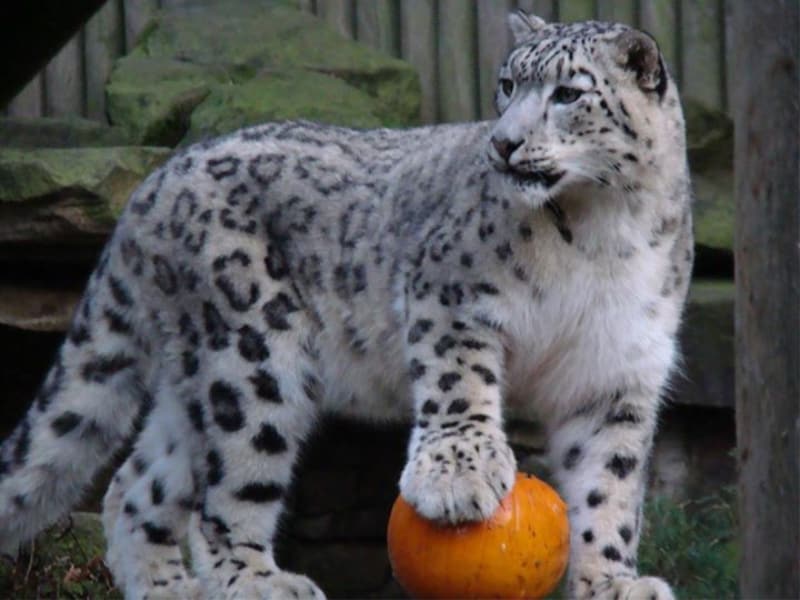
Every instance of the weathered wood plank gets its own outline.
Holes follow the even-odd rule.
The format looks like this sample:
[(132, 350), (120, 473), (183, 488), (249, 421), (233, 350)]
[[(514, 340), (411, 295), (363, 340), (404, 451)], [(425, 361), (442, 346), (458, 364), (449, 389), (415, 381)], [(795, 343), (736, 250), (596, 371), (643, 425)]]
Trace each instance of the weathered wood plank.
[(473, 120), (478, 117), (479, 97), (477, 75), (477, 38), (475, 5), (472, 1), (458, 0), (439, 0), (439, 46), (438, 50), (439, 72), (438, 82), (439, 92), (440, 120), (448, 122)]
[(42, 75), (38, 74), (11, 100), (7, 107), (7, 113), (9, 117), (32, 118), (42, 116), (43, 98), (43, 92)]
[(44, 114), (49, 116), (82, 115), (84, 111), (84, 90), (82, 45), (82, 32), (70, 39), (67, 43), (46, 66), (44, 70)]
[(563, 0), (558, 3), (558, 20), (564, 22), (581, 21), (594, 19), (594, 0)]
[(800, 53), (800, 4), (792, 0), (783, 2), (738, 2), (733, 8), (734, 61), (737, 72), (748, 74), (738, 78), (734, 87), (736, 234), (735, 256), (736, 300), (736, 421), (739, 468), (739, 511), (741, 550), (739, 595), (743, 598), (800, 598), (800, 480), (800, 295), (800, 136), (797, 129), (800, 121), (798, 57)]
[(354, 38), (355, 10), (354, 0), (317, 0), (317, 14), (335, 29), (345, 36)]
[(149, 21), (158, 9), (159, 5), (158, 0), (124, 0), (124, 13), (125, 47), (125, 51), (129, 52), (135, 45), (139, 35)]
[(123, 9), (120, 0), (110, 0), (86, 23), (84, 39), (86, 115), (90, 118), (105, 121), (106, 117), (105, 111), (106, 105), (105, 86), (114, 62), (124, 51)]
[(436, 25), (437, 13), (435, 0), (404, 0), (400, 5), (401, 28), (401, 57), (415, 67), (419, 76), (422, 91), (421, 112), (421, 120), (425, 123), (432, 123), (438, 121), (437, 46), (437, 32)]
[(701, 101), (710, 107), (721, 108), (723, 98), (722, 89), (723, 79), (721, 75), (725, 67), (721, 53), (721, 4), (716, 0), (682, 0), (681, 6), (682, 76), (683, 95)]
[(518, 7), (526, 12), (537, 16), (547, 21), (558, 21), (557, 0), (518, 0), (517, 5)]
[(682, 75), (677, 46), (678, 31), (676, 4), (675, 0), (640, 0), (641, 20), (640, 27), (656, 39), (669, 69), (673, 76), (680, 84)]
[(597, 19), (604, 21), (618, 22), (633, 26), (637, 26), (637, 0), (596, 0), (596, 15)]
[(494, 98), (498, 69), (511, 47), (512, 43), (510, 32), (507, 21), (508, 15), (514, 8), (513, 0), (478, 0), (477, 7), (477, 16), (479, 25), (478, 38), (480, 117), (486, 119), (495, 117)]
[(392, 56), (400, 56), (399, 6), (397, 0), (356, 0), (356, 36), (359, 42), (363, 43)]

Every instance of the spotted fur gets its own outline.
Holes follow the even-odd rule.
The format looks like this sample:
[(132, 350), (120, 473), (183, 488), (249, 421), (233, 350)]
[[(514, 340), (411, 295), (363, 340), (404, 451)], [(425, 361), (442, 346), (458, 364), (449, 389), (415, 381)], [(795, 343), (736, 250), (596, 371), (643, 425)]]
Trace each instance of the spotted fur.
[[(309, 579), (279, 570), (272, 557), (273, 538), (298, 450), (323, 411), (375, 420), (404, 419), (414, 422), (400, 491), (420, 513), (431, 519), (453, 522), (485, 519), (512, 485), (516, 465), (502, 426), (506, 413), (537, 419), (546, 424), (555, 474), (569, 505), (573, 541), (568, 590), (579, 598), (672, 598), (665, 582), (636, 574), (645, 469), (661, 394), (676, 357), (675, 338), (693, 259), (683, 120), (676, 90), (652, 39), (625, 26), (602, 23), (550, 24), (519, 12), (509, 19), (517, 42), (500, 72), (497, 121), (392, 131), (359, 131), (301, 122), (264, 124), (186, 149), (146, 180), (133, 196), (94, 273), (63, 347), (30, 412), (2, 447), (0, 474), (0, 541), (11, 550), (71, 508), (98, 468), (137, 430), (133, 451), (114, 477), (103, 506), (109, 565), (128, 598), (156, 596), (232, 598), (322, 597)], [(185, 569), (180, 541), (191, 542), (191, 570)]]

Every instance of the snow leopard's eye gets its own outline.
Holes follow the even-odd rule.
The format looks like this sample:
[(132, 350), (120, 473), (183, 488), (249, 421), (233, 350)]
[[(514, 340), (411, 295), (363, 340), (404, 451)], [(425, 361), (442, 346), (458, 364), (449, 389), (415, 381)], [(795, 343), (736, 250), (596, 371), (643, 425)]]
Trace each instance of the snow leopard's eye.
[(514, 89), (514, 83), (512, 79), (506, 78), (501, 78), (499, 81), (501, 89), (503, 94), (510, 97)]
[(584, 93), (582, 89), (560, 86), (556, 88), (551, 97), (554, 102), (560, 104), (569, 104), (575, 102)]

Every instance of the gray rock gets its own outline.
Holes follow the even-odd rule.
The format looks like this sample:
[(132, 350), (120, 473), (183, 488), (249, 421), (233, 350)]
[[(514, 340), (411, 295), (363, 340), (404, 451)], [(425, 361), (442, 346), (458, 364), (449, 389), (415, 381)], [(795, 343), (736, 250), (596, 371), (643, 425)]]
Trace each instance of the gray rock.
[(53, 289), (0, 283), (0, 324), (32, 331), (63, 331), (67, 329), (75, 307), (80, 299), (81, 295), (79, 291)]
[(67, 240), (86, 240), (106, 236), (111, 230), (121, 210), (133, 189), (153, 170), (165, 161), (171, 153), (171, 149), (146, 147), (113, 147), (109, 148), (47, 148), (27, 150), (10, 148), (0, 148), (0, 243), (27, 242), (39, 244)]

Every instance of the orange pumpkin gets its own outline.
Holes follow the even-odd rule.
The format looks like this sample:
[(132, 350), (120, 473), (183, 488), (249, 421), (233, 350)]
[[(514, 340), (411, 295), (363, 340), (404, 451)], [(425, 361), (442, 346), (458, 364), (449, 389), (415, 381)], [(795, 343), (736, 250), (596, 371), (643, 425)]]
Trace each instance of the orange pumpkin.
[(409, 594), (416, 598), (542, 598), (556, 587), (567, 565), (569, 550), (569, 528), (566, 504), (550, 486), (533, 476), (518, 473), (514, 487), (490, 519), (484, 522), (455, 525), (440, 525), (422, 518), (401, 496), (395, 501), (389, 520), (387, 537), (390, 562), (396, 579)]

